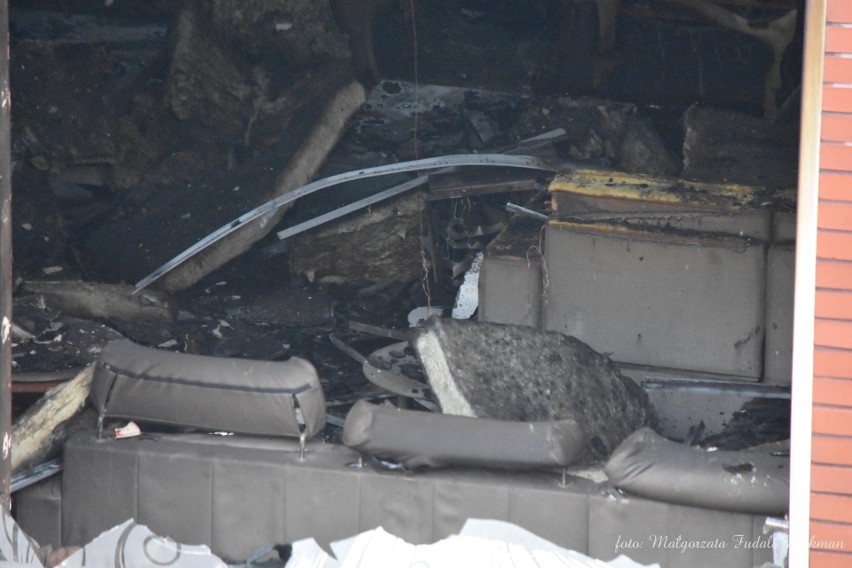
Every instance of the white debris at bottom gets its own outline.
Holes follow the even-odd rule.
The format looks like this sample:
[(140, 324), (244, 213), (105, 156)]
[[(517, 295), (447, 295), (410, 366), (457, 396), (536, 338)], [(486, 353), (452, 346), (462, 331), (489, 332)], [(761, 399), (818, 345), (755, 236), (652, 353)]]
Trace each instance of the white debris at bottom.
[(455, 303), (452, 312), (453, 319), (469, 319), (474, 313), (478, 307), (479, 276), (484, 257), (483, 252), (478, 252), (472, 262), (471, 266), (465, 274), (463, 282), (458, 291)]
[[(496, 568), (502, 566), (597, 568), (660, 568), (658, 564), (642, 565), (623, 555), (609, 562), (594, 559), (578, 552), (560, 547), (512, 523), (493, 520), (469, 519), (458, 534), (430, 545), (413, 545), (379, 528), (330, 544), (335, 558), (326, 553), (312, 538), (294, 542), (286, 568), (373, 568), (407, 566), (439, 566), (449, 568)], [(203, 545), (185, 545), (157, 535), (131, 519), (106, 531), (60, 563), (58, 567), (113, 566), (118, 558), (124, 568), (240, 568), (257, 564), (228, 565)], [(8, 560), (0, 565), (42, 568), (37, 552), (38, 545), (19, 529), (11, 515), (3, 508), (0, 518), (0, 557)]]
[(38, 568), (43, 566), (36, 553), (38, 545), (29, 538), (18, 526), (6, 507), (0, 507), (1, 511), (0, 516), (0, 557), (5, 561), (0, 563), (4, 566), (28, 566)]
[(286, 568), (366, 568), (407, 566), (476, 567), (487, 568), (510, 565), (536, 567), (555, 566), (581, 568), (659, 568), (659, 564), (642, 565), (623, 555), (610, 562), (597, 560), (575, 551), (561, 548), (513, 524), (501, 521), (470, 519), (458, 534), (430, 545), (414, 545), (388, 533), (380, 527), (345, 540), (332, 543), (331, 547), (336, 559), (327, 554), (312, 539), (296, 542)]

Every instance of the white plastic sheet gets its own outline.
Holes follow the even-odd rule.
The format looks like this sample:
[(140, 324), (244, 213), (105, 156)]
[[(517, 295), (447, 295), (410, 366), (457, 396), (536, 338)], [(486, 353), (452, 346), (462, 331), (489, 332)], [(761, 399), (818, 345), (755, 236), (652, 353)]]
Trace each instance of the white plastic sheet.
[(0, 534), (0, 566), (29, 566), (41, 568), (43, 566), (36, 553), (38, 546), (19, 528), (6, 507), (2, 507), (2, 514), (1, 518), (2, 526)]
[(332, 543), (331, 547), (336, 559), (331, 557), (312, 541), (301, 541), (295, 547), (286, 568), (387, 568), (403, 566), (415, 566), (419, 568), (619, 568), (659, 568), (659, 564), (641, 565), (623, 554), (609, 563), (594, 559), (578, 552), (562, 548), (511, 523), (492, 520), (470, 519), (460, 533), (430, 545), (413, 545), (387, 532), (380, 527), (348, 539)]

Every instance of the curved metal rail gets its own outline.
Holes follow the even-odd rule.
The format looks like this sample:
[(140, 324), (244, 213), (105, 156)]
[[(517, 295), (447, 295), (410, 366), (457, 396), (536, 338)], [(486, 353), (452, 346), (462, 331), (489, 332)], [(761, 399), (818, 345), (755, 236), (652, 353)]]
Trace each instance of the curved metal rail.
[(134, 295), (168, 273), (187, 260), (246, 224), (261, 218), (271, 216), (277, 209), (302, 197), (328, 187), (355, 180), (392, 174), (464, 166), (484, 166), (509, 167), (554, 172), (557, 168), (551, 163), (538, 157), (497, 154), (458, 154), (397, 163), (347, 172), (314, 181), (267, 202), (237, 218), (213, 232), (182, 252), (135, 284)]

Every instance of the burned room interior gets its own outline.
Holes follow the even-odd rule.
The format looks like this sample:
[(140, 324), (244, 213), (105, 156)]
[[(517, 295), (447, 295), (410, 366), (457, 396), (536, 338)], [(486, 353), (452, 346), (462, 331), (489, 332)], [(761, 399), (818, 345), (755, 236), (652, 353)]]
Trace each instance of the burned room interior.
[(782, 530), (788, 505), (790, 390), (804, 0), (152, 0), (9, 2), (14, 269), (13, 348), (13, 512), (19, 525), (39, 546), (39, 561), (51, 566), (129, 519), (181, 543), (206, 546), (227, 563), (244, 562), (262, 547), (313, 538), (322, 546), (380, 527), (415, 546), (458, 534), (469, 518), (511, 522), (563, 548), (607, 562), (624, 553), (638, 566), (783, 566), (782, 545), (691, 550), (666, 545), (624, 548), (624, 538), (647, 542), (649, 534), (757, 541)]

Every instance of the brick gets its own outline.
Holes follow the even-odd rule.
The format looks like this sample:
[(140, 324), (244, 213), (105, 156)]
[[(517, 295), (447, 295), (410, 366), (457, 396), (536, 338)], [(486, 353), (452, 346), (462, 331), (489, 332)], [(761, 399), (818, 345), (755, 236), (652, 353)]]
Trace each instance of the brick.
[(834, 320), (818, 318), (814, 323), (815, 338), (814, 342), (816, 346), (844, 349), (852, 349), (852, 321)]
[(844, 523), (852, 523), (852, 496), (825, 494), (811, 492), (811, 519), (819, 521), (828, 521)]
[(852, 380), (846, 379), (815, 377), (813, 383), (813, 403), (824, 405), (842, 405), (852, 407)]
[(836, 143), (824, 142), (821, 145), (820, 158), (820, 168), (837, 171), (852, 171), (852, 146), (848, 146)]
[(822, 260), (817, 262), (816, 273), (816, 286), (821, 289), (848, 290), (852, 290), (852, 262)]
[(852, 141), (852, 114), (837, 114), (825, 113), (822, 119), (821, 140), (825, 141), (842, 142), (848, 142)]
[(833, 378), (852, 378), (852, 352), (844, 350), (829, 349), (820, 347), (816, 347), (814, 351), (814, 376)]
[(852, 320), (852, 291), (835, 291), (818, 289), (816, 292), (815, 315), (818, 318), (835, 319)]
[(819, 180), (819, 197), (822, 199), (852, 201), (852, 173), (837, 173), (821, 172)]
[(809, 564), (810, 568), (849, 568), (852, 564), (852, 553), (842, 552), (824, 552), (812, 549), (809, 555)]
[(813, 404), (828, 404), (843, 405), (852, 407), (852, 380), (846, 379), (835, 379), (820, 377), (815, 377), (813, 384)]
[(815, 550), (811, 550), (809, 554), (809, 568), (848, 568), (852, 563), (852, 553), (827, 552)]
[[(817, 241), (817, 255), (818, 259), (833, 260), (852, 260), (852, 233), (841, 233), (819, 230)], [(850, 286), (850, 282), (845, 285)]]
[(852, 83), (852, 59), (838, 56), (828, 55), (825, 58), (824, 81), (828, 83), (840, 83), (847, 84)]
[(816, 463), (852, 466), (852, 438), (829, 436), (816, 434), (813, 438), (812, 443), (812, 462)]
[(852, 28), (848, 28), (839, 26), (833, 26), (829, 25), (826, 29), (826, 40), (825, 51), (828, 53), (852, 53)]
[[(826, 493), (848, 493), (852, 488), (852, 468), (848, 467), (829, 465), (813, 465), (811, 469), (811, 490)], [(848, 529), (852, 529), (851, 525)], [(850, 542), (852, 545), (852, 538)]]
[(825, 85), (823, 89), (823, 111), (832, 112), (852, 112), (852, 87)]
[(810, 527), (812, 547), (816, 550), (820, 550), (824, 552), (852, 552), (852, 524), (840, 523), (830, 523), (812, 522)]
[(852, 231), (852, 204), (820, 202), (819, 206), (818, 219), (818, 227), (825, 229)]
[(821, 406), (815, 406), (813, 409), (813, 432), (830, 435), (843, 436), (852, 436), (852, 408), (837, 408)]
[(826, 7), (826, 18), (828, 22), (837, 23), (852, 23), (852, 4), (847, 0), (828, 0)]

